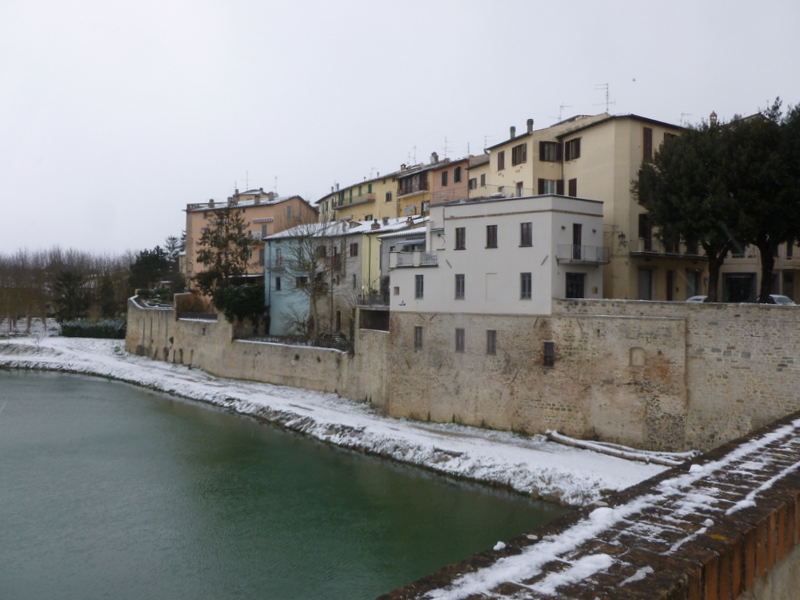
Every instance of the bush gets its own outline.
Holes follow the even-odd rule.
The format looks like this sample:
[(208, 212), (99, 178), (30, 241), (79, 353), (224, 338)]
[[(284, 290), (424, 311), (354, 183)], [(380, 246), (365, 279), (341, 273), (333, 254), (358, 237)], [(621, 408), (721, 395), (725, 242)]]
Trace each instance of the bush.
[(124, 339), (126, 335), (126, 319), (123, 317), (119, 317), (96, 322), (90, 322), (83, 320), (76, 320), (64, 322), (61, 328), (61, 335), (65, 337), (77, 337), (107, 339)]

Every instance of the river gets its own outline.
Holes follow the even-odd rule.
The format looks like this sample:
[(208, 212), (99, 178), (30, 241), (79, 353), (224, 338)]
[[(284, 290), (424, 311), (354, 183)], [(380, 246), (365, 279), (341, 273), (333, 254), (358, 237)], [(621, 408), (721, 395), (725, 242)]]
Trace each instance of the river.
[(219, 409), (104, 380), (72, 375), (0, 371), (0, 598), (151, 599), (370, 599), (559, 516), (566, 509), (334, 448)]

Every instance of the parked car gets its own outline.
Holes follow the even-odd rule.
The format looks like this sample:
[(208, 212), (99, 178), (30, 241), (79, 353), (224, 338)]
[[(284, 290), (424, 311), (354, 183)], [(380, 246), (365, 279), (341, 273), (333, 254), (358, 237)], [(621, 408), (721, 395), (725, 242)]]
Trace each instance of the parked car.
[[(771, 294), (770, 296), (776, 305), (789, 306), (795, 306), (796, 304), (793, 300), (788, 297), (783, 295), (779, 295)], [(686, 302), (698, 303), (707, 302), (707, 296), (703, 295), (696, 295), (691, 297), (687, 298)]]
[(770, 295), (771, 299), (775, 302), (775, 304), (786, 306), (794, 306), (797, 304), (793, 300), (788, 297), (784, 295), (775, 295)]

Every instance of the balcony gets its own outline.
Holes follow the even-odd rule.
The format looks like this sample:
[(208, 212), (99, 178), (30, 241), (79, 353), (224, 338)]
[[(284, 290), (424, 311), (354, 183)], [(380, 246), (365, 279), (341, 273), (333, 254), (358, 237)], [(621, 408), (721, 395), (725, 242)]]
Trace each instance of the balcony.
[(609, 247), (604, 247), (577, 245), (565, 245), (557, 245), (556, 259), (560, 263), (585, 264), (609, 264)]
[(381, 294), (359, 294), (357, 300), (357, 305), (362, 306), (382, 307), (389, 306), (390, 299), (388, 292)]
[(706, 257), (702, 252), (702, 248), (698, 249), (697, 245), (691, 247), (683, 243), (677, 243), (668, 247), (654, 237), (649, 238), (640, 238), (631, 240), (630, 245), (630, 254), (634, 256), (658, 256), (674, 258), (681, 258), (694, 260), (701, 259), (706, 259)]
[(390, 269), (399, 268), (430, 267), (438, 267), (438, 254), (416, 251), (414, 252), (392, 252), (389, 256), (389, 265)]
[(340, 210), (357, 205), (364, 204), (375, 201), (376, 197), (376, 193), (368, 193), (356, 196), (351, 200), (347, 198), (343, 200), (334, 200), (332, 208), (335, 210)]

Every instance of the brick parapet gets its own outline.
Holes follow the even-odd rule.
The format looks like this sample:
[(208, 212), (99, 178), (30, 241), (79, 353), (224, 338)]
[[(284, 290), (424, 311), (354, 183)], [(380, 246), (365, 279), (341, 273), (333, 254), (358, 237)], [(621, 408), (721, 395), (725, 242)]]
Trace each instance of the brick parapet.
[[(607, 506), (586, 508), (509, 541), (503, 550), (484, 552), (384, 596), (380, 600), (408, 600), (435, 597), (460, 598), (491, 598), (587, 600), (745, 600), (759, 585), (798, 590), (797, 571), (791, 567), (800, 557), (800, 442), (800, 412), (742, 439), (732, 442), (607, 499)], [(457, 594), (458, 584), (475, 573), (488, 582), (487, 571), (502, 564), (504, 558), (524, 556), (531, 567), (528, 573), (465, 595)], [(570, 582), (569, 572), (594, 559), (604, 567)], [(592, 531), (591, 522), (608, 516), (608, 526)]]

